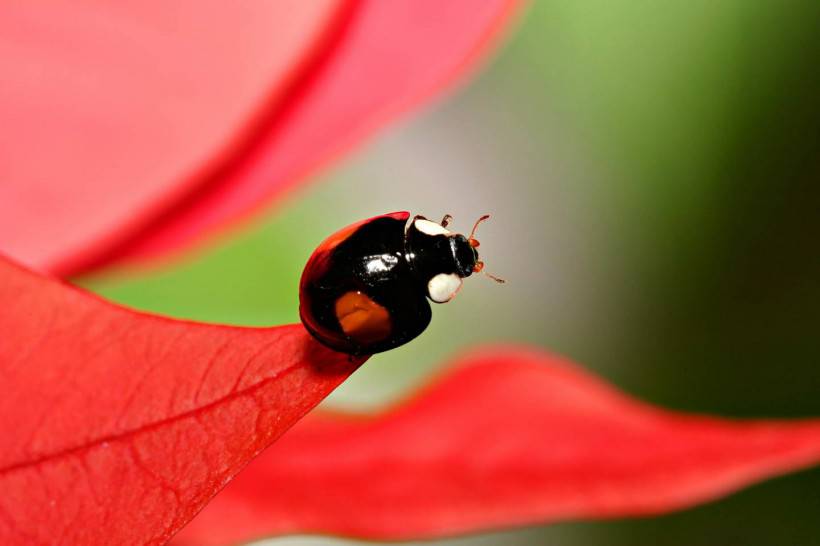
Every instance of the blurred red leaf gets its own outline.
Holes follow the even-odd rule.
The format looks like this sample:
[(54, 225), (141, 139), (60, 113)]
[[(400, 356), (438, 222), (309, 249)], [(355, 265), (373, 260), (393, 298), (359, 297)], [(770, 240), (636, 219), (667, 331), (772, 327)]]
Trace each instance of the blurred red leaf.
[(156, 3), (129, 0), (118, 2), (61, 0), (46, 3), (24, 2), (2, 3), (0, 13), (0, 109), (0, 250), (24, 263), (51, 270), (71, 270), (71, 264), (86, 261), (140, 229), (201, 185), (202, 175), (239, 152), (256, 129), (254, 118), (283, 100), (295, 80), (326, 47), (327, 35), (345, 14), (337, 0), (226, 3), (214, 0), (193, 3), (178, 0)]
[(245, 213), (350, 148), (369, 134), (454, 83), (489, 47), (520, 2), (512, 0), (450, 0), (446, 2), (435, 0), (365, 0), (355, 3), (347, 25), (325, 59), (292, 93), (288, 102), (259, 134), (254, 146), (227, 172), (218, 173), (219, 179), (157, 223), (117, 250), (118, 257), (149, 257), (187, 244), (197, 236)]
[(0, 402), (0, 543), (4, 545), (71, 544), (162, 544), (183, 525), (254, 456), (286, 430), (346, 378), (356, 365), (344, 355), (322, 348), (298, 325), (264, 329), (242, 328), (184, 322), (139, 313), (109, 304), (80, 290), (33, 274), (0, 258), (0, 384), (4, 389)]
[(191, 3), (98, 2), (80, 4), (65, 0), (47, 5), (15, 3), (0, 7), (0, 119), (5, 120), (0, 142), (0, 249), (24, 263), (64, 275), (120, 257), (154, 255), (188, 243), (197, 235), (250, 210), (349, 147), (387, 121), (428, 98), (462, 74), (479, 57), (513, 11), (514, 1), (430, 0), (338, 0), (228, 3), (215, 1)]
[(427, 538), (537, 522), (654, 514), (709, 501), (764, 478), (810, 465), (820, 461), (820, 421), (738, 421), (668, 412), (636, 401), (571, 365), (547, 354), (498, 347), (464, 359), (456, 370), (408, 402), (378, 416), (310, 415), (242, 473), (178, 535), (175, 544), (217, 545), (231, 544), (269, 535), (297, 532), (313, 532), (392, 540)]

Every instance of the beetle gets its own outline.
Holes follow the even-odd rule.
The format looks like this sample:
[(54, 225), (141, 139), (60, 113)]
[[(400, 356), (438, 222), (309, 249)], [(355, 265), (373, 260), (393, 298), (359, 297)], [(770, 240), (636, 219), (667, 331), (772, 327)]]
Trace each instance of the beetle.
[[(468, 237), (446, 229), (453, 218), (447, 214), (439, 224), (417, 214), (408, 225), (409, 211), (400, 211), (363, 220), (341, 229), (322, 242), (311, 255), (302, 274), (299, 290), (301, 319), (306, 328), (318, 341), (335, 350), (357, 356), (386, 351), (409, 342), (423, 332), (430, 322), (432, 313), (428, 299), (436, 303), (445, 303), (453, 299), (460, 289), (464, 278), (483, 270), (484, 265), (478, 256), (479, 241), (474, 237), (478, 225), (489, 218), (487, 214), (478, 219)], [(491, 275), (486, 275), (499, 283), (504, 281)]]

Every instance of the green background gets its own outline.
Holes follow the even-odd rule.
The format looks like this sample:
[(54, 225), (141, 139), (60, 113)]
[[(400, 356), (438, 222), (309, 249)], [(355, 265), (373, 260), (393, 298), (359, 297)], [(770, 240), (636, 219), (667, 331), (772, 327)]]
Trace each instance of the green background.
[[(509, 280), (503, 287), (481, 278), (470, 279), (454, 303), (436, 307), (431, 328), (410, 345), (372, 359), (328, 403), (357, 408), (377, 406), (411, 389), (462, 348), (499, 341), (526, 342), (564, 354), (634, 395), (669, 408), (726, 415), (783, 417), (820, 415), (820, 87), (818, 83), (820, 2), (750, 0), (692, 1), (563, 1), (535, 2), (503, 49), (470, 86), (388, 132), (299, 192), (195, 251), (151, 270), (112, 270), (76, 281), (116, 301), (174, 316), (234, 324), (267, 325), (298, 321), (297, 283), (303, 264), (317, 243), (344, 224), (384, 212), (404, 209), (434, 217), (452, 212), (458, 229), (467, 231), (478, 214), (494, 214), (478, 233), (487, 270)], [(569, 523), (441, 543), (586, 545), (655, 544), (820, 544), (820, 471), (813, 470), (770, 481), (709, 505), (667, 516), (613, 522)], [(277, 539), (270, 544), (336, 544), (331, 538)]]

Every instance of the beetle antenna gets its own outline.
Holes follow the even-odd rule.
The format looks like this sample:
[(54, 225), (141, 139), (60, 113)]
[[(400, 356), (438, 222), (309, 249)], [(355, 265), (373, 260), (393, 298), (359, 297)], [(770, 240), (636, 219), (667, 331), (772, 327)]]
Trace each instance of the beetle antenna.
[(495, 276), (484, 271), (484, 262), (479, 260), (476, 263), (473, 269), (473, 272), (477, 273), (481, 272), (483, 274), (487, 277), (500, 284), (504, 284), (506, 281), (503, 279)]
[(440, 223), (441, 226), (445, 228), (448, 226), (453, 219), (453, 216), (449, 214), (445, 214), (443, 218)]
[(479, 224), (486, 220), (490, 218), (490, 214), (486, 214), (482, 216), (475, 222), (469, 237), (468, 240), (474, 240), (474, 236)]

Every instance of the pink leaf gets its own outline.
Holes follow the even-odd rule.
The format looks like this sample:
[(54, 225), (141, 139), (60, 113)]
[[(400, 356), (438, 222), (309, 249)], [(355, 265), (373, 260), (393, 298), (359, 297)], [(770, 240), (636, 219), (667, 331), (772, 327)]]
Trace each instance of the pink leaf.
[(312, 414), (238, 476), (177, 538), (177, 544), (217, 545), (231, 544), (265, 536), (298, 532), (324, 533), (389, 540), (430, 538), (502, 527), (580, 518), (604, 518), (662, 513), (709, 501), (766, 478), (820, 462), (820, 420), (788, 421), (739, 421), (664, 411), (630, 398), (570, 364), (549, 355), (516, 348), (486, 349), (462, 360), (457, 369), (408, 402), (377, 416)]
[(345, 356), (320, 347), (300, 325), (258, 329), (199, 324), (142, 314), (109, 304), (80, 290), (30, 273), (0, 258), (0, 383), (4, 390), (0, 402), (0, 490), (0, 545), (76, 544), (91, 545), (163, 544), (247, 463), (337, 386), (357, 366)]
[(171, 250), (265, 202), (394, 117), (430, 98), (460, 75), (485, 51), (513, 10), (513, 0), (450, 0), (341, 1), (337, 0), (226, 3), (214, 2), (147, 4), (139, 1), (78, 3), (65, 0), (47, 6), (27, 3), (6, 4), (0, 10), (0, 118), (4, 123), (0, 144), (0, 249), (29, 265), (65, 275), (118, 258), (153, 255)]

